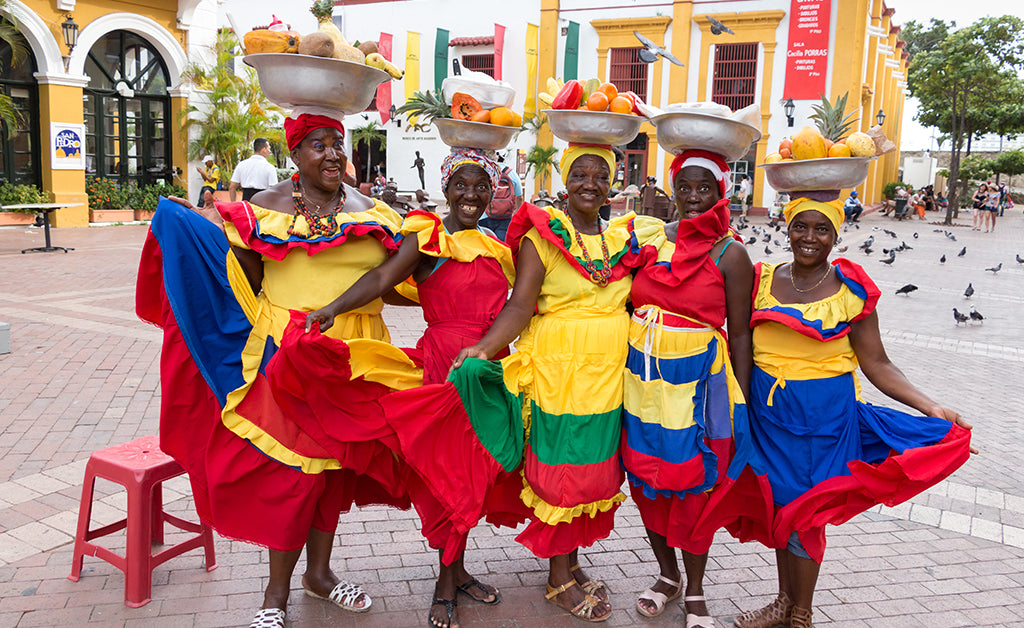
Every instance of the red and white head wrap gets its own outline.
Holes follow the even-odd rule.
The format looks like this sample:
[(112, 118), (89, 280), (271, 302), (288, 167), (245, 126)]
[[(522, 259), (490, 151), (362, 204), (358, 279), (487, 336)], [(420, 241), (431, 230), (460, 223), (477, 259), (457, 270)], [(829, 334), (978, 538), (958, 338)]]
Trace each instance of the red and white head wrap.
[(340, 120), (324, 115), (308, 113), (302, 113), (294, 118), (290, 117), (285, 118), (284, 125), (286, 139), (289, 150), (293, 150), (313, 131), (320, 128), (332, 128), (338, 130), (344, 138), (345, 133), (344, 126)]
[(731, 171), (728, 165), (721, 156), (711, 152), (702, 150), (687, 150), (675, 157), (669, 169), (671, 180), (671, 184), (674, 189), (675, 178), (682, 169), (688, 166), (696, 166), (707, 170), (712, 173), (714, 177), (719, 184), (722, 197), (727, 197), (731, 184)]

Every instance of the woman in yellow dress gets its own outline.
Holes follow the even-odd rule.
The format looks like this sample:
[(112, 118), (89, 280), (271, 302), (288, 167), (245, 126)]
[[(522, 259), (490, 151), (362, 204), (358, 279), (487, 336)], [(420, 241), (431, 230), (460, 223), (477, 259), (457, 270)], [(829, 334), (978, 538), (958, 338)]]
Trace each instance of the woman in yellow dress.
[[(550, 559), (546, 598), (585, 621), (603, 621), (611, 615), (609, 596), (603, 583), (590, 579), (579, 566), (578, 550), (608, 536), (613, 526), (614, 512), (625, 497), (620, 491), (623, 475), (618, 454), (622, 408), (622, 370), (625, 364), (629, 319), (625, 306), (631, 282), (628, 259), (637, 253), (637, 230), (656, 232), (661, 221), (639, 218), (631, 214), (604, 222), (597, 212), (606, 201), (615, 160), (610, 148), (571, 145), (562, 155), (560, 171), (568, 194), (566, 211), (524, 204), (514, 216), (506, 239), (517, 256), (516, 279), (511, 297), (488, 332), (478, 344), (463, 350), (455, 362), (457, 376), (464, 377), (467, 369), (486, 373), (498, 370), (508, 392), (519, 397), (527, 433), (524, 460), (522, 500), (530, 508), (532, 520), (517, 539), (539, 557)], [(518, 336), (517, 352), (495, 364), (465, 358), (489, 359)], [(494, 405), (475, 407), (471, 400), (465, 400), (469, 415), (493, 411)]]

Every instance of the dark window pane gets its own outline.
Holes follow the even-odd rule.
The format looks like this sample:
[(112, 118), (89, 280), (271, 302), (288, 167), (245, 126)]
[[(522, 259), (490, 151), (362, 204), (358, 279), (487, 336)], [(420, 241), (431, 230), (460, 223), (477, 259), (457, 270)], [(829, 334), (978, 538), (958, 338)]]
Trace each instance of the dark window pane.
[(463, 55), (461, 63), (462, 67), (467, 69), (484, 73), (494, 78), (494, 53), (484, 54)]
[(610, 65), (609, 80), (616, 88), (620, 92), (632, 91), (643, 99), (647, 100), (648, 65), (639, 58), (640, 47), (635, 48), (610, 48)]
[(729, 107), (734, 111), (753, 104), (755, 95), (758, 47), (758, 43), (741, 43), (737, 44), (716, 44), (712, 86), (712, 101)]

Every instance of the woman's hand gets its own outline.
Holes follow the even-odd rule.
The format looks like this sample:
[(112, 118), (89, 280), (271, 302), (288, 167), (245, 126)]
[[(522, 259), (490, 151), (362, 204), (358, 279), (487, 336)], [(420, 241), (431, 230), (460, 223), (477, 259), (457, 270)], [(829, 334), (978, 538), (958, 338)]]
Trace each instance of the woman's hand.
[[(944, 419), (966, 430), (972, 430), (973, 426), (964, 420), (956, 411), (940, 406), (936, 404), (925, 413), (926, 415)], [(972, 446), (970, 450), (972, 454), (979, 454), (978, 449)]]
[(336, 315), (331, 307), (327, 306), (310, 313), (307, 316), (305, 327), (305, 332), (309, 333), (314, 322), (318, 322), (320, 332), (324, 333), (333, 326)]
[(454, 360), (449, 373), (453, 370), (460, 367), (466, 358), (476, 358), (486, 360), (490, 359), (490, 357), (484, 349), (478, 345), (471, 346), (461, 350)]
[(195, 207), (189, 200), (172, 196), (167, 199), (196, 212), (216, 225), (222, 228), (223, 222), (223, 218), (214, 206), (210, 205), (199, 208)]

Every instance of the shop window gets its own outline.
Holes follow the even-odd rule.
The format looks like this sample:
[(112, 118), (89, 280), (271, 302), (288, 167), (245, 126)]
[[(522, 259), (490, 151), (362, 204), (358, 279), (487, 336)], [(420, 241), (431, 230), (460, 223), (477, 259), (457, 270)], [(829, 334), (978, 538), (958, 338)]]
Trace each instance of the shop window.
[(84, 90), (84, 116), (86, 127), (86, 175), (115, 179), (124, 186), (131, 183), (141, 186), (160, 182), (171, 183), (170, 98), (167, 92), (169, 77), (166, 67), (158, 52), (140, 36), (126, 31), (114, 31), (101, 38), (89, 52), (85, 66), (90, 82)]
[(648, 64), (642, 61), (639, 56), (640, 47), (634, 48), (610, 48), (610, 64), (609, 81), (621, 92), (632, 91), (643, 99), (647, 99)]
[(12, 65), (12, 47), (7, 41), (0, 42), (0, 92), (9, 99), (17, 121), (13, 128), (4, 123), (0, 124), (0, 179), (11, 183), (41, 186), (41, 178), (38, 101), (38, 89), (34, 74), (36, 70), (36, 62), (28, 43), (21, 34), (14, 34), (15, 45), (25, 52), (16, 65)]
[(493, 78), (494, 76), (494, 53), (487, 54), (468, 54), (462, 55), (461, 62), (462, 68), (487, 74)]
[(734, 111), (748, 106), (754, 103), (756, 82), (758, 46), (756, 43), (716, 44), (712, 86), (712, 101), (729, 107)]

